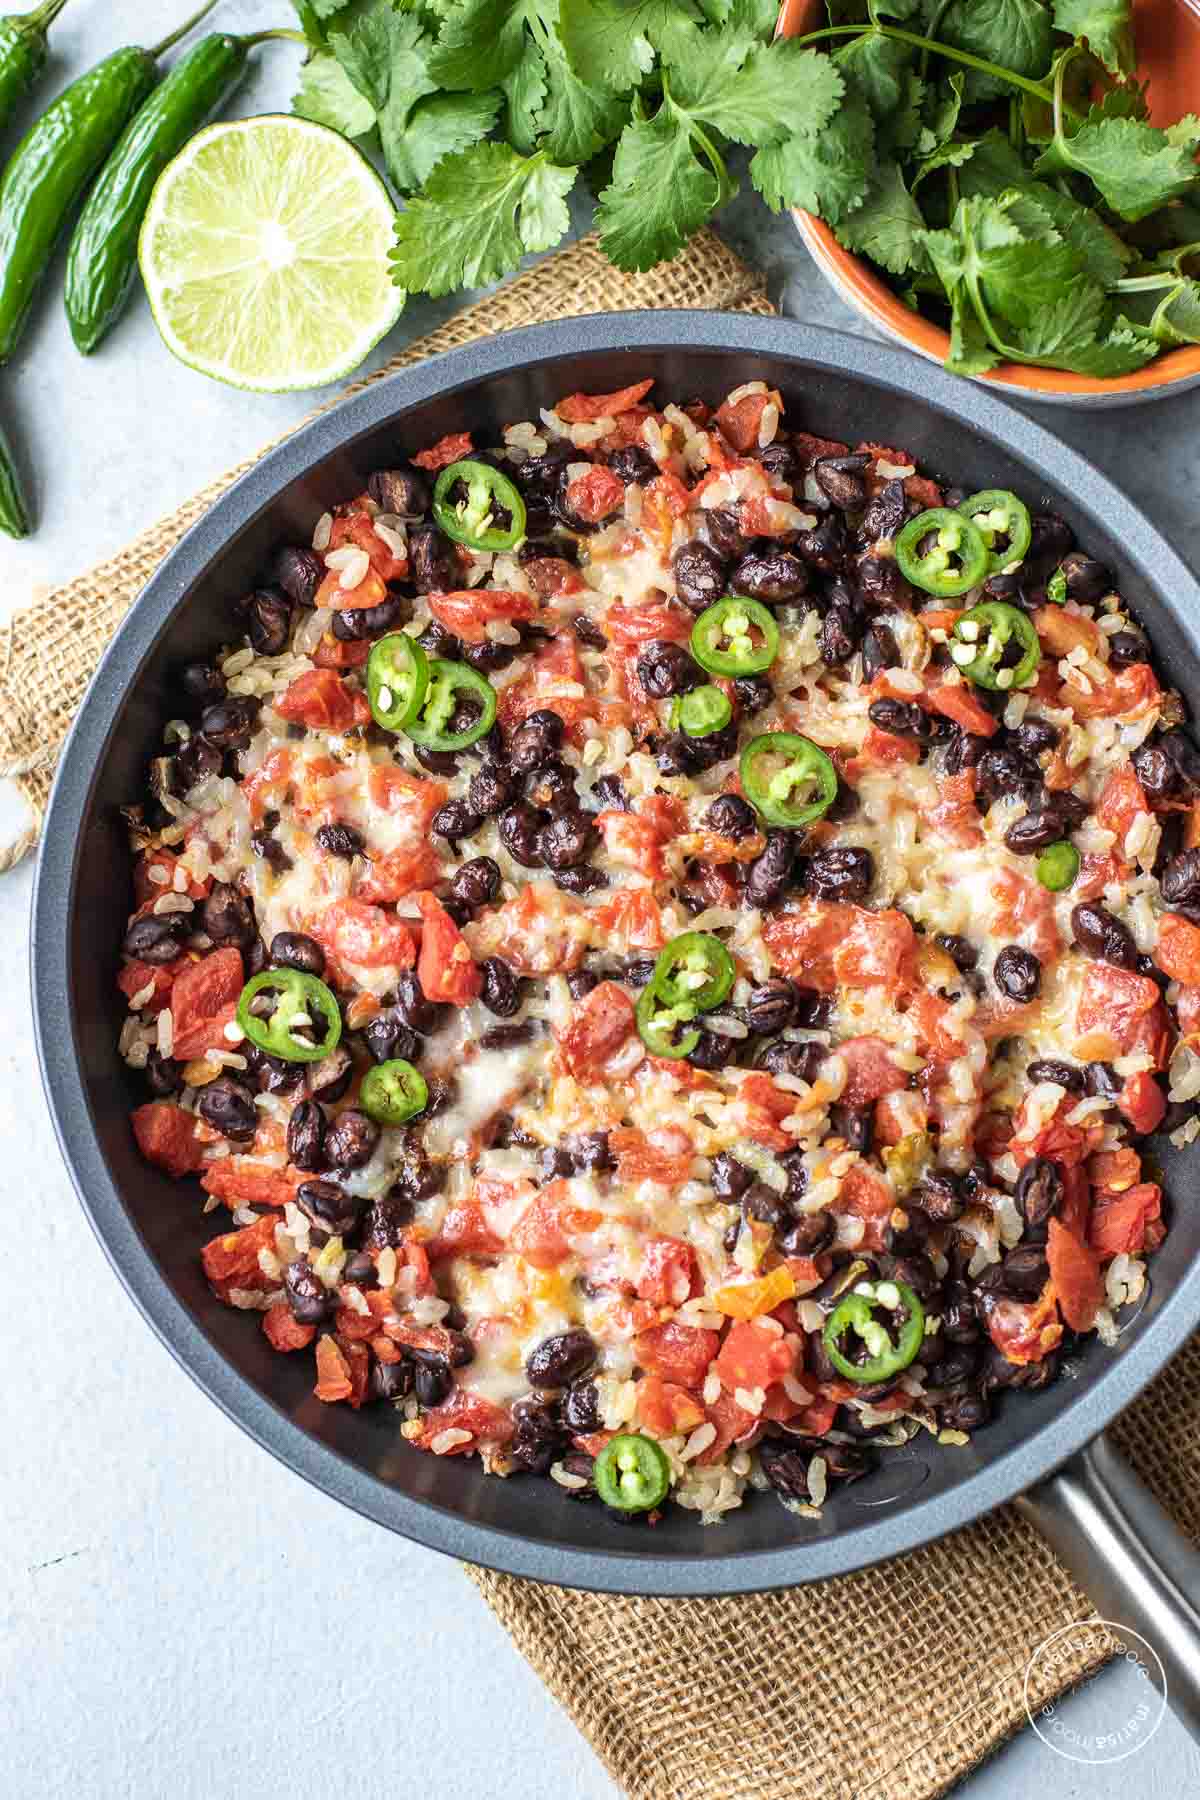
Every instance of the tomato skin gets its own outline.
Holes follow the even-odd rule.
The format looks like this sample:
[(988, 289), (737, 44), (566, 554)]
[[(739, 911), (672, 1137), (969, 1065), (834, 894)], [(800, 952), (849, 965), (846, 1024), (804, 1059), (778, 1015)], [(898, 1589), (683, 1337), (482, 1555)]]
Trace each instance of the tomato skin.
[(743, 1077), (738, 1090), (738, 1100), (746, 1134), (755, 1142), (778, 1152), (792, 1149), (794, 1140), (780, 1123), (796, 1111), (797, 1099), (795, 1095), (776, 1086), (769, 1073), (755, 1070)]
[(427, 999), (459, 1006), (464, 1005), (479, 994), (482, 983), (481, 974), (458, 927), (437, 898), (427, 890), (415, 895), (423, 921), (420, 954), (417, 965), (418, 979)]
[(600, 524), (613, 517), (622, 510), (624, 502), (624, 484), (609, 468), (595, 466), (587, 472), (568, 483), (564, 497), (565, 507), (588, 524)]
[(504, 1242), (490, 1227), (483, 1207), (477, 1199), (465, 1198), (452, 1204), (447, 1211), (437, 1234), (425, 1246), (431, 1262), (435, 1262), (459, 1255), (499, 1256), (505, 1250)]
[(586, 1081), (602, 1074), (605, 1065), (635, 1031), (636, 1025), (633, 1003), (622, 988), (614, 982), (606, 981), (594, 988), (576, 1008), (572, 1018), (559, 1039), (560, 1052), (568, 1071), (578, 1079)]
[[(145, 851), (134, 863), (134, 891), (136, 903), (140, 906), (168, 892), (174, 891), (174, 878), (179, 859), (168, 850)], [(195, 901), (206, 897), (212, 885), (211, 877), (200, 883), (189, 877), (183, 892)], [(164, 884), (156, 884), (149, 879), (151, 869), (161, 869), (167, 878)]]
[(363, 666), (368, 661), (372, 643), (367, 639), (342, 642), (326, 633), (313, 653), (313, 661), (318, 668), (342, 671)]
[(562, 557), (546, 556), (532, 559), (522, 565), (524, 574), (538, 598), (549, 599), (565, 594), (579, 593), (585, 590), (586, 586), (576, 567)]
[(1127, 833), (1134, 820), (1140, 813), (1149, 811), (1149, 805), (1144, 791), (1132, 766), (1126, 765), (1109, 775), (1096, 803), (1095, 816), (1102, 828), (1114, 833), (1118, 841), (1115, 848), (1120, 851)]
[(445, 435), (428, 448), (414, 455), (411, 460), (418, 466), (430, 472), (438, 472), (456, 462), (469, 458), (473, 449), (472, 438), (469, 431)]
[(654, 880), (664, 879), (666, 871), (662, 856), (662, 837), (654, 822), (637, 814), (616, 810), (604, 810), (597, 815), (595, 822), (603, 835), (607, 852), (613, 860)]
[(645, 889), (620, 889), (610, 900), (595, 910), (595, 920), (610, 947), (618, 953), (634, 949), (660, 950), (664, 944), (661, 910), (656, 900)]
[(617, 1159), (619, 1181), (635, 1184), (648, 1179), (666, 1186), (675, 1186), (687, 1180), (690, 1174), (693, 1154), (690, 1144), (685, 1148), (673, 1149), (655, 1142), (638, 1128), (628, 1127), (610, 1131), (610, 1148)]
[(845, 1087), (840, 1097), (841, 1103), (856, 1108), (875, 1102), (887, 1094), (908, 1087), (908, 1075), (896, 1066), (889, 1046), (880, 1038), (868, 1035), (845, 1040), (836, 1046), (836, 1053), (846, 1061), (848, 1073)]
[(1039, 1362), (1061, 1342), (1063, 1332), (1056, 1299), (1053, 1279), (1047, 1281), (1039, 1300), (1028, 1304), (1005, 1299), (1000, 1300), (988, 1311), (987, 1326), (992, 1341), (1010, 1363), (1021, 1366)]
[(470, 1454), (479, 1443), (502, 1444), (510, 1440), (515, 1429), (509, 1413), (481, 1396), (457, 1386), (440, 1405), (427, 1411), (421, 1419), (421, 1435), (415, 1441), (421, 1449), (430, 1450), (435, 1438), (448, 1428), (462, 1429), (472, 1433), (470, 1441), (437, 1454)]
[(639, 1298), (665, 1306), (680, 1306), (688, 1299), (697, 1283), (695, 1257), (690, 1245), (682, 1240), (666, 1236), (653, 1236), (646, 1239), (636, 1280), (636, 1291)]
[(689, 641), (695, 620), (678, 604), (668, 601), (659, 602), (647, 601), (634, 605), (618, 599), (609, 606), (605, 615), (604, 628), (611, 641), (622, 647), (635, 647), (657, 638), (682, 643)]
[(739, 1321), (730, 1328), (715, 1359), (715, 1366), (725, 1388), (731, 1393), (738, 1388), (749, 1390), (768, 1387), (794, 1371), (795, 1351), (784, 1335), (764, 1329), (757, 1321)]
[(282, 1209), (289, 1201), (294, 1200), (297, 1189), (307, 1178), (303, 1172), (290, 1167), (283, 1169), (255, 1163), (249, 1158), (230, 1156), (208, 1164), (201, 1180), (201, 1185), (207, 1193), (220, 1200), (232, 1211), (241, 1205), (255, 1205)]
[[(395, 556), (376, 532), (374, 526), (374, 514), (369, 503), (369, 496), (365, 495), (347, 511), (338, 513), (333, 522), (329, 548), (334, 549), (352, 545), (364, 551), (376, 576), (384, 583), (405, 579), (409, 572), (407, 555)], [(350, 590), (345, 606), (351, 610), (369, 603), (359, 598), (359, 590)]]
[(402, 921), (377, 906), (358, 899), (342, 899), (332, 903), (306, 928), (337, 961), (370, 969), (387, 967), (408, 968), (414, 965), (417, 956), (412, 936)]
[(1077, 717), (1114, 717), (1129, 722), (1145, 716), (1161, 700), (1161, 689), (1149, 664), (1136, 663), (1110, 674), (1104, 682), (1094, 682), (1092, 693), (1086, 694), (1073, 684), (1063, 683), (1059, 695), (1060, 703), (1074, 712)]
[(442, 866), (436, 851), (429, 845), (413, 850), (396, 850), (383, 856), (373, 858), (355, 880), (355, 899), (378, 904), (392, 904), (438, 879)]
[(871, 911), (848, 904), (808, 900), (794, 910), (778, 914), (764, 926), (762, 935), (779, 970), (822, 993), (834, 993), (841, 982), (850, 987), (882, 985), (896, 990), (906, 984), (916, 941), (910, 920), (894, 909)]
[(1014, 942), (1032, 951), (1044, 965), (1057, 957), (1060, 943), (1055, 914), (1055, 896), (1035, 880), (1005, 869), (993, 883), (991, 892), (995, 905), (992, 928), (1007, 942)]
[(715, 414), (715, 424), (730, 445), (741, 455), (747, 455), (758, 448), (758, 439), (763, 412), (768, 404), (781, 404), (778, 393), (754, 393), (744, 396), (735, 402), (725, 401)]
[(870, 765), (886, 767), (902, 763), (915, 764), (920, 760), (921, 750), (919, 744), (913, 739), (884, 731), (870, 723), (866, 732), (860, 756), (861, 761)]
[(615, 418), (637, 405), (654, 386), (654, 378), (648, 378), (622, 389), (603, 394), (589, 395), (580, 392), (569, 395), (559, 401), (554, 409), (562, 420), (568, 423), (591, 423), (603, 418)]
[(1099, 632), (1094, 621), (1057, 605), (1049, 604), (1036, 609), (1033, 614), (1033, 622), (1045, 654), (1057, 660), (1069, 655), (1071, 651), (1081, 647), (1092, 655), (1098, 647)]
[(1104, 1301), (1104, 1285), (1096, 1255), (1088, 1246), (1063, 1226), (1057, 1218), (1051, 1218), (1048, 1225), (1047, 1259), (1058, 1305), (1068, 1326), (1077, 1331), (1088, 1331), (1093, 1327), (1097, 1310)]
[(659, 1437), (688, 1433), (705, 1420), (704, 1408), (695, 1396), (679, 1385), (665, 1382), (659, 1376), (647, 1375), (637, 1385), (637, 1419), (644, 1427)]
[(965, 682), (957, 685), (939, 684), (929, 689), (920, 701), (927, 709), (949, 719), (973, 735), (991, 737), (999, 728), (999, 720), (985, 708), (970, 687)]
[(1120, 1192), (1098, 1192), (1092, 1213), (1087, 1241), (1091, 1249), (1103, 1262), (1119, 1254), (1140, 1255), (1146, 1247), (1147, 1228), (1161, 1218), (1162, 1190), (1156, 1183), (1140, 1183)]
[(354, 697), (341, 678), (333, 670), (321, 668), (308, 671), (297, 678), (274, 703), (276, 712), (287, 721), (300, 723), (317, 730), (343, 731), (356, 721)]
[(709, 1366), (718, 1349), (719, 1335), (716, 1331), (689, 1327), (669, 1321), (642, 1331), (633, 1342), (637, 1362), (645, 1371), (686, 1388), (697, 1388), (702, 1385)]
[(547, 883), (533, 882), (523, 888), (518, 896), (472, 922), (468, 929), (468, 940), (479, 959), (498, 954), (520, 975), (540, 975), (572, 971), (580, 966), (591, 932), (590, 915), (576, 900)]
[(1137, 1134), (1146, 1135), (1156, 1130), (1166, 1113), (1166, 1099), (1160, 1086), (1150, 1073), (1142, 1072), (1131, 1077), (1126, 1081), (1117, 1100), (1117, 1107), (1128, 1120)]
[(537, 611), (537, 603), (533, 596), (514, 591), (478, 589), (428, 593), (426, 600), (432, 615), (462, 641), (479, 645), (487, 641), (486, 625), (492, 621), (533, 620)]
[(522, 1213), (509, 1234), (509, 1248), (535, 1267), (543, 1270), (557, 1267), (570, 1252), (569, 1238), (596, 1230), (603, 1222), (603, 1215), (593, 1210), (571, 1206), (564, 1182), (556, 1182), (534, 1197)]
[(138, 1147), (145, 1160), (178, 1179), (203, 1167), (203, 1146), (196, 1139), (196, 1116), (170, 1101), (153, 1101), (138, 1107), (131, 1116), (131, 1124)]
[(867, 1249), (883, 1248), (883, 1224), (895, 1204), (895, 1196), (890, 1186), (865, 1163), (853, 1164), (842, 1179), (837, 1204), (839, 1210), (864, 1219), (866, 1228), (862, 1242)]
[(317, 1327), (311, 1324), (305, 1325), (295, 1320), (286, 1301), (274, 1303), (263, 1315), (262, 1328), (274, 1350), (281, 1352), (291, 1352), (308, 1347), (317, 1335)]
[(222, 1044), (224, 1024), (228, 1022), (244, 985), (242, 956), (236, 948), (226, 947), (180, 969), (175, 978), (171, 993), (173, 1036), (173, 1057), (184, 1062)]
[(1139, 1029), (1160, 1004), (1158, 984), (1147, 977), (1094, 960), (1088, 962), (1081, 987), (1076, 1016), (1076, 1052), (1085, 1060), (1110, 1060), (1114, 1055), (1130, 1053), (1135, 1046)]
[(1173, 979), (1185, 985), (1200, 984), (1200, 928), (1180, 915), (1165, 913), (1160, 920), (1158, 937), (1153, 954), (1156, 965)]
[(139, 1010), (157, 1013), (167, 1005), (176, 975), (189, 964), (189, 958), (181, 957), (168, 964), (151, 965), (135, 960), (126, 961), (116, 979), (116, 985), (129, 1002), (148, 986), (153, 990)]
[(259, 1252), (263, 1249), (273, 1250), (275, 1246), (275, 1228), (277, 1221), (273, 1215), (267, 1214), (252, 1225), (217, 1237), (209, 1241), (201, 1250), (201, 1260), (205, 1275), (210, 1283), (233, 1282), (236, 1286), (239, 1277), (248, 1277), (259, 1273)]

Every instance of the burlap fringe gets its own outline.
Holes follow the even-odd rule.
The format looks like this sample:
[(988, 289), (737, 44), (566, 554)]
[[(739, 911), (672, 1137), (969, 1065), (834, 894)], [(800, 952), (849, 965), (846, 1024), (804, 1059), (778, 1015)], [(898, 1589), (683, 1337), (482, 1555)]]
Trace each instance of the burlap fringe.
[[(0, 872), (13, 867), (37, 842), (59, 749), (100, 657), (131, 604), (167, 554), (230, 485), (291, 431), (215, 481), (108, 561), (23, 608), (0, 633), (0, 777), (13, 783), (26, 803), (31, 821), (16, 841), (0, 848)], [(399, 352), (384, 368), (346, 389), (341, 399), (429, 356), (522, 326), (593, 313), (644, 308), (704, 308), (768, 314), (773, 310), (758, 277), (710, 233), (700, 232), (675, 261), (643, 275), (623, 276), (600, 254), (594, 233), (540, 264)]]

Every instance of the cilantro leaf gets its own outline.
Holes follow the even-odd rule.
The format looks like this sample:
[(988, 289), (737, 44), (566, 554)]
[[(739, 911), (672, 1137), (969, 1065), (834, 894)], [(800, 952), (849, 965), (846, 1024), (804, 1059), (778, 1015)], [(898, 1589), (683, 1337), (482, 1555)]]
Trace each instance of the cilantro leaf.
[(1200, 117), (1195, 114), (1188, 114), (1164, 128), (1165, 135), (1171, 144), (1194, 152), (1200, 144)]
[(377, 116), (375, 107), (354, 85), (336, 58), (331, 54), (320, 52), (310, 57), (301, 71), (300, 86), (293, 100), (293, 111), (299, 116), (329, 127), (352, 139), (367, 135), (375, 127)]
[(410, 193), (423, 186), (436, 165), (445, 157), (479, 143), (495, 125), (501, 103), (499, 91), (483, 94), (435, 94), (422, 97), (407, 116), (402, 128), (385, 140), (389, 172), (401, 192)]
[(951, 323), (949, 352), (945, 360), (945, 367), (952, 372), (968, 376), (982, 374), (995, 366), (1001, 358), (989, 342), (978, 316), (969, 303), (964, 289), (960, 286), (954, 289), (951, 305)]
[(873, 123), (867, 107), (856, 97), (848, 94), (837, 114), (817, 135), (796, 134), (780, 143), (759, 149), (750, 164), (751, 181), (772, 211), (795, 206), (815, 214), (836, 227), (863, 203), (875, 168)]
[(786, 41), (764, 46), (734, 31), (713, 46), (703, 34), (674, 61), (669, 77), (672, 103), (734, 141), (746, 145), (765, 145), (795, 132), (818, 133), (832, 117), (846, 86), (830, 58)]
[(538, 44), (526, 34), (519, 58), (502, 82), (506, 108), (506, 124), (505, 135), (513, 147), (526, 154), (533, 151), (540, 128), (539, 115), (548, 91), (546, 60)]
[(915, 69), (915, 53), (911, 47), (871, 29), (838, 52), (836, 61), (851, 87), (865, 103), (875, 123), (876, 150), (882, 159), (891, 152), (910, 148), (917, 143), (921, 130), (920, 110), (926, 87)]
[(1009, 216), (1029, 236), (1054, 230), (1075, 251), (1087, 276), (1106, 288), (1121, 278), (1133, 254), (1091, 208), (1045, 184), (1031, 181), (1015, 191), (1015, 197), (1010, 197)]
[(655, 53), (673, 61), (695, 31), (696, 10), (690, 0), (561, 0), (559, 34), (571, 65), (582, 80), (620, 94), (639, 84), (653, 66)]
[(1122, 321), (1131, 329), (1149, 335), (1158, 347), (1200, 343), (1200, 282), (1186, 277), (1147, 292), (1124, 295), (1133, 316)]
[(1022, 185), (1028, 178), (1028, 172), (1021, 157), (1004, 134), (993, 127), (975, 142), (973, 153), (959, 180), (960, 191), (965, 198), (980, 196), (992, 198), (1012, 187)]
[(526, 41), (526, 17), (533, 0), (458, 0), (446, 13), (429, 66), (436, 83), (445, 89), (483, 91), (507, 80), (522, 58)]
[(1084, 375), (1107, 379), (1129, 373), (1145, 365), (1157, 352), (1157, 346), (1119, 325), (1105, 338), (1098, 338), (1105, 298), (1099, 289), (1085, 282), (1069, 289), (1016, 337), (1014, 348), (1025, 359), (1046, 363)]
[(666, 105), (652, 119), (629, 124), (619, 139), (613, 165), (613, 180), (600, 196), (597, 220), (603, 250), (619, 269), (644, 271), (675, 255), (720, 201), (721, 185), (716, 174), (697, 159), (686, 123)]
[(898, 164), (892, 162), (880, 168), (867, 191), (864, 201), (838, 228), (837, 236), (846, 248), (869, 257), (893, 274), (901, 274), (926, 265), (921, 240), (925, 222), (919, 208), (909, 192)]
[(408, 290), (438, 296), (459, 288), (485, 285), (516, 269), (524, 253), (548, 248), (562, 236), (570, 221), (565, 201), (578, 171), (553, 165), (543, 154), (523, 157), (506, 145), (488, 142), (443, 158), (431, 171), (422, 194), (412, 199), (398, 217), (391, 260), (394, 283)]
[(1057, 30), (1080, 41), (1085, 40), (1092, 53), (1112, 74), (1123, 75), (1132, 73), (1136, 66), (1136, 54), (1133, 37), (1131, 0), (1053, 0), (1053, 23)]
[(437, 84), (430, 78), (427, 60), (429, 41), (420, 18), (395, 11), (390, 0), (367, 0), (347, 16), (346, 28), (328, 32), (329, 45), (352, 82), (382, 114), (392, 93), (411, 95), (410, 103), (422, 93), (433, 92)]
[(1196, 164), (1189, 144), (1174, 144), (1165, 133), (1139, 119), (1106, 117), (1101, 108), (1092, 107), (1084, 124), (1069, 138), (1060, 126), (1034, 166), (1037, 175), (1075, 171), (1089, 177), (1111, 209), (1130, 221), (1137, 221), (1190, 189), (1196, 181)]
[(943, 85), (931, 85), (927, 88), (923, 109), (923, 123), (915, 146), (922, 156), (927, 157), (948, 143), (958, 126), (964, 91), (964, 71), (958, 70), (951, 74)]
[(551, 78), (537, 123), (538, 131), (545, 134), (545, 150), (553, 161), (566, 164), (580, 164), (588, 161), (606, 145), (617, 138), (628, 118), (628, 102), (621, 97), (594, 87), (580, 79), (570, 64), (557, 35), (551, 35), (547, 46), (548, 62)]
[[(1049, 9), (1041, 0), (955, 0), (937, 28), (940, 40), (1026, 77), (1037, 78), (1047, 73), (1053, 50), (1052, 21)], [(991, 77), (971, 70), (966, 83), (966, 96), (971, 102), (1010, 95), (1013, 89)]]

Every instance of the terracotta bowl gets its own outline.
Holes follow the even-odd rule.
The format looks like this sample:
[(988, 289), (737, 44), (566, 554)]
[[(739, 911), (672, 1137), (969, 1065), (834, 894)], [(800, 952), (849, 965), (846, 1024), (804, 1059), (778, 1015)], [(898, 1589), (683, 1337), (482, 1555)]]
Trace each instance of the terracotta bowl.
[[(1200, 86), (1200, 0), (1134, 0), (1140, 78), (1148, 82), (1151, 120), (1164, 125), (1195, 109)], [(1076, 407), (1132, 404), (1179, 392), (1200, 383), (1200, 345), (1171, 350), (1134, 374), (1106, 380), (1005, 362), (978, 379), (1007, 389), (1014, 396)], [(878, 330), (928, 358), (943, 362), (949, 346), (948, 332), (907, 308), (870, 264), (841, 247), (831, 228), (808, 212), (794, 209), (795, 222), (815, 261), (842, 297)], [(827, 21), (823, 0), (782, 0), (778, 34), (789, 38), (820, 29)]]

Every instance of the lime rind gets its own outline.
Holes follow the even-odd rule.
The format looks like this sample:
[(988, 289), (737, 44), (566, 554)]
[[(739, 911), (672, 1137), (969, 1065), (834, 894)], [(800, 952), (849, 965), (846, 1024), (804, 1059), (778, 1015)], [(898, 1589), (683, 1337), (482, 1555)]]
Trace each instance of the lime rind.
[(159, 177), (140, 234), (139, 261), (156, 326), (171, 352), (193, 369), (233, 386), (262, 393), (326, 386), (352, 373), (394, 325), (407, 298), (390, 280), (388, 258), (396, 209), (381, 178), (359, 150), (331, 129), (293, 116), (269, 114), (210, 126), (196, 135)]

